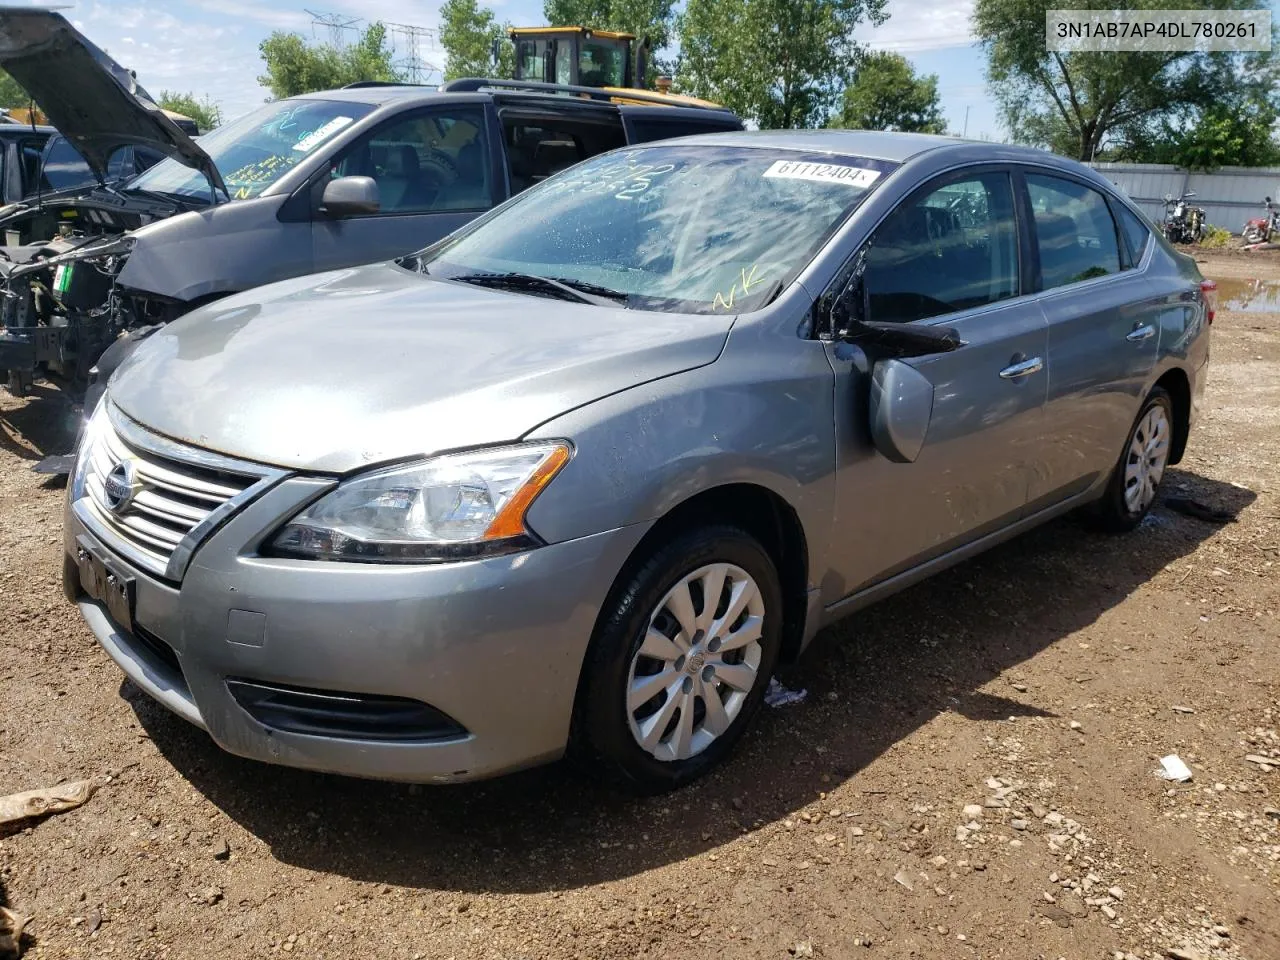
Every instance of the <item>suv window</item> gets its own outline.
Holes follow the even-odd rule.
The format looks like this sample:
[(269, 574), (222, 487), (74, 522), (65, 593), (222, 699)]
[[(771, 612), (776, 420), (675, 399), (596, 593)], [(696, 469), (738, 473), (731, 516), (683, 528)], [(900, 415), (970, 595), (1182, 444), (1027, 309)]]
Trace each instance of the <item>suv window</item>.
[(990, 172), (949, 181), (939, 187), (926, 186), (897, 207), (876, 230), (868, 244), (864, 281), (869, 298), (871, 321), (909, 322), (984, 305), (1018, 295), (1017, 236), (1010, 179), (1006, 173)]
[(335, 164), (333, 176), (370, 176), (379, 186), (381, 214), (396, 214), (487, 209), (491, 206), (490, 169), (484, 132), (484, 116), (482, 108), (458, 107), (391, 120), (351, 147)]
[(1127, 243), (1129, 255), (1129, 266), (1137, 266), (1142, 259), (1150, 233), (1148, 227), (1131, 210), (1116, 202), (1114, 208)]
[(1120, 257), (1115, 224), (1104, 197), (1100, 192), (1074, 181), (1038, 174), (1027, 174), (1025, 178), (1034, 216), (1043, 290), (1120, 272)]
[(41, 170), (41, 189), (46, 191), (66, 189), (94, 184), (97, 180), (85, 160), (66, 138), (57, 136), (47, 145)]
[(531, 118), (505, 113), (502, 118), (504, 142), (509, 166), (512, 194), (517, 193), (588, 158), (625, 145), (626, 141), (620, 118), (615, 114), (597, 115), (579, 120), (571, 117), (553, 120)]
[(631, 143), (635, 144), (712, 132), (736, 130), (743, 129), (735, 119), (727, 118), (721, 123), (716, 123), (709, 120), (697, 120), (686, 117), (669, 117), (646, 114), (631, 114), (626, 118), (631, 132)]

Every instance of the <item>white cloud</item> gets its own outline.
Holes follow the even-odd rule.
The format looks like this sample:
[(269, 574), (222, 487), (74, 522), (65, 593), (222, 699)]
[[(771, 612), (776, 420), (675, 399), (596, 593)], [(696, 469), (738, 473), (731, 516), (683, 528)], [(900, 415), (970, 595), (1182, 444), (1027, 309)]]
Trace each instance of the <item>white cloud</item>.
[(858, 40), (867, 44), (873, 49), (885, 49), (903, 53), (967, 46), (974, 42), (970, 22), (973, 11), (973, 0), (890, 0), (887, 6), (889, 18), (881, 27), (860, 26), (855, 34)]

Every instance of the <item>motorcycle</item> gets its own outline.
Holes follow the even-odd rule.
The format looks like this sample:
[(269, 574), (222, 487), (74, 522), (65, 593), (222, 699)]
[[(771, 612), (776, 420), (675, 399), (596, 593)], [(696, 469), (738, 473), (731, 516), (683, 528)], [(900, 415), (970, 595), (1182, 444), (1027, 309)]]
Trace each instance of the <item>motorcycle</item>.
[(1267, 242), (1280, 235), (1280, 205), (1273, 203), (1272, 197), (1265, 197), (1267, 216), (1250, 219), (1246, 224), (1243, 231), (1243, 240), (1246, 245)]
[(1207, 234), (1206, 211), (1202, 208), (1190, 205), (1187, 201), (1196, 196), (1195, 191), (1188, 191), (1175, 199), (1170, 193), (1164, 196), (1165, 216), (1163, 227), (1167, 239), (1172, 243), (1189, 244), (1199, 242)]

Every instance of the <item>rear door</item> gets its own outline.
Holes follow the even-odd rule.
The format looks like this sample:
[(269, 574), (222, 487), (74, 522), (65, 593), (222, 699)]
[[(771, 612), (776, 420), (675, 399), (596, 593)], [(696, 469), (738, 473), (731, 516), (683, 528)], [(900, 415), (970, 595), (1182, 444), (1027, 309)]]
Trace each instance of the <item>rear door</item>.
[(1145, 279), (1142, 268), (1150, 240), (1139, 250), (1130, 249), (1141, 237), (1128, 238), (1120, 228), (1103, 193), (1083, 180), (1055, 172), (1026, 168), (1023, 177), (1030, 214), (1035, 281), (1049, 330), (1048, 361), (1051, 373), (1045, 411), (1042, 468), (1032, 479), (1029, 508), (1046, 507), (1084, 490), (1114, 467), (1138, 410), (1157, 355), (1163, 299)]
[(649, 107), (625, 106), (620, 108), (628, 144), (636, 144), (706, 133), (743, 130), (743, 123), (729, 112), (703, 109), (656, 106)]
[[(312, 188), (312, 244), (316, 271), (390, 259), (415, 251), (447, 235), (494, 205), (499, 192), (485, 106), (472, 102), (414, 110), (390, 118), (338, 154), (331, 163), (329, 178), (321, 177)], [(370, 176), (379, 186), (380, 210), (376, 213), (335, 219), (319, 212), (320, 199), (328, 179), (347, 176)]]

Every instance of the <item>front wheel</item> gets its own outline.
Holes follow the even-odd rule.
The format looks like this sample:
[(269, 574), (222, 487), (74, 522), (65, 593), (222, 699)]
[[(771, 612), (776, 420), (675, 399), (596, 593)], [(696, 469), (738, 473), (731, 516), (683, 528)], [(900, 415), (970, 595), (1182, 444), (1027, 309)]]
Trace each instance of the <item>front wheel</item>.
[(737, 527), (716, 525), (690, 531), (657, 548), (639, 567), (623, 574), (603, 612), (583, 670), (583, 703), (575, 739), (605, 771), (639, 792), (653, 793), (678, 787), (706, 773), (726, 756), (758, 710), (779, 655), (781, 643), (782, 596), (777, 572), (769, 555), (755, 539)]
[(1168, 464), (1173, 434), (1172, 402), (1168, 393), (1157, 386), (1151, 391), (1131, 429), (1124, 451), (1115, 467), (1104, 496), (1097, 505), (1095, 516), (1104, 528), (1120, 532), (1131, 530), (1143, 520), (1154, 502)]

